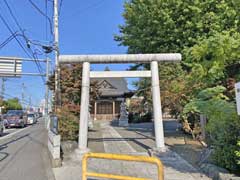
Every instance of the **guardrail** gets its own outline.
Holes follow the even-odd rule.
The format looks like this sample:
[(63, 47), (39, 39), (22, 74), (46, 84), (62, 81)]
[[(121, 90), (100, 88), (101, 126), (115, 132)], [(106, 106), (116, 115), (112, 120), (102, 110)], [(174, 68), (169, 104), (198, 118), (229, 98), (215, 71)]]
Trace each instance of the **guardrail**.
[(151, 180), (147, 178), (142, 178), (127, 176), (118, 175), (102, 173), (88, 172), (87, 169), (87, 161), (89, 158), (102, 159), (118, 160), (127, 161), (143, 162), (157, 165), (158, 173), (158, 180), (164, 180), (163, 168), (163, 164), (162, 163), (158, 158), (154, 157), (139, 156), (125, 155), (115, 154), (95, 153), (88, 153), (84, 155), (82, 162), (82, 180), (87, 180), (87, 177), (108, 178), (106, 179), (129, 180)]

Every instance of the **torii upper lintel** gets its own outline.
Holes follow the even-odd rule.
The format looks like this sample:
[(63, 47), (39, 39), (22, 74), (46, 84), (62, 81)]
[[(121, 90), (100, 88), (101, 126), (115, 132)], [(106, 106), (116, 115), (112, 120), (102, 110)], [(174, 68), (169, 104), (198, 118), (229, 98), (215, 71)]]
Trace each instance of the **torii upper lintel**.
[(60, 55), (59, 58), (59, 63), (63, 64), (72, 63), (81, 63), (85, 62), (94, 63), (142, 63), (140, 62), (145, 63), (155, 61), (159, 62), (170, 61), (180, 61), (181, 59), (181, 54), (177, 53), (157, 53), (155, 54), (119, 54), (99, 55)]

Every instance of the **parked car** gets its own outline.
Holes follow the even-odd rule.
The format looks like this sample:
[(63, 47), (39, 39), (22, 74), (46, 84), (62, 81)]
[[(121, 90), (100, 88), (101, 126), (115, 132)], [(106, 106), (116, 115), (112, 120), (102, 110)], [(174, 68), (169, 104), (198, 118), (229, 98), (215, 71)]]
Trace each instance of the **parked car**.
[(21, 110), (9, 110), (6, 115), (4, 119), (4, 126), (7, 128), (16, 127), (20, 127), (22, 128), (26, 126), (27, 122), (27, 118), (25, 113)]
[(28, 125), (33, 124), (37, 122), (37, 119), (34, 113), (31, 113), (27, 114), (27, 123)]

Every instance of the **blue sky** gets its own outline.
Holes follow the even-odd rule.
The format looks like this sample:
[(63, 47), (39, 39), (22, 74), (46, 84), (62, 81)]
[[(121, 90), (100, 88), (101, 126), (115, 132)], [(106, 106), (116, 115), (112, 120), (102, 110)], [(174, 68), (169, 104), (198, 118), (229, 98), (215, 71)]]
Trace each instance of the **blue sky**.
[[(115, 1), (111, 0), (70, 0), (72, 1), (63, 0), (59, 20), (59, 38), (60, 54), (109, 54), (116, 53), (121, 54), (126, 53), (127, 48), (118, 46), (118, 43), (114, 41), (113, 36), (119, 33), (118, 25), (125, 23), (122, 17), (124, 0), (119, 0)], [(49, 26), (47, 27), (48, 33), (46, 36), (46, 19), (37, 12), (31, 5), (28, 0), (7, 0), (20, 25), (25, 31), (26, 36), (30, 39), (41, 41), (43, 43), (47, 43), (48, 41), (52, 41), (53, 38), (50, 32)], [(25, 76), (21, 78), (8, 78), (6, 82), (6, 98), (12, 96), (21, 98), (22, 89), (22, 83), (25, 83), (25, 98), (28, 102), (31, 95), (33, 105), (37, 105), (44, 96), (44, 83), (40, 77), (30, 77)], [(14, 39), (10, 43), (0, 50), (0, 56), (7, 56), (28, 57)], [(0, 3), (0, 12), (11, 28), (15, 32), (19, 29), (10, 14), (3, 0)], [(23, 62), (23, 72), (38, 72), (37, 65), (33, 62)], [(0, 19), (0, 43), (10, 36), (10, 33)], [(111, 70), (125, 70), (129, 65), (116, 65), (108, 65)], [(32, 0), (41, 10), (45, 11), (45, 1), (41, 0)], [(52, 19), (52, 1), (48, 0), (48, 16)], [(106, 65), (92, 65), (91, 68), (95, 70), (103, 70)], [(23, 39), (19, 37), (23, 45), (26, 47), (26, 44)], [(44, 71), (45, 69), (45, 64), (41, 64)], [(46, 57), (39, 55), (39, 59)]]

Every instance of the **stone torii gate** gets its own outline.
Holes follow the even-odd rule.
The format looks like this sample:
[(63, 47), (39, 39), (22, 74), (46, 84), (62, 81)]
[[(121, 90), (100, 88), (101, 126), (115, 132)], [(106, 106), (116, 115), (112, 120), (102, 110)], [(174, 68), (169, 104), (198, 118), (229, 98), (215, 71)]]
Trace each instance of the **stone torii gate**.
[[(181, 61), (181, 54), (175, 53), (171, 53), (167, 54), (135, 54), (113, 55), (59, 55), (59, 64), (79, 63), (83, 63), (82, 76), (82, 80), (81, 103), (79, 129), (79, 140), (78, 145), (80, 153), (88, 152), (87, 143), (88, 124), (89, 112), (89, 98), (90, 82), (90, 78), (113, 77), (123, 77), (127, 78), (140, 77), (151, 77), (152, 83), (153, 110), (154, 118), (154, 126), (155, 134), (156, 150), (164, 152), (165, 150), (164, 135), (163, 128), (162, 113), (160, 96), (159, 75), (158, 66), (158, 62), (167, 61)], [(90, 63), (98, 64), (103, 63), (150, 63), (151, 71), (90, 71)]]

